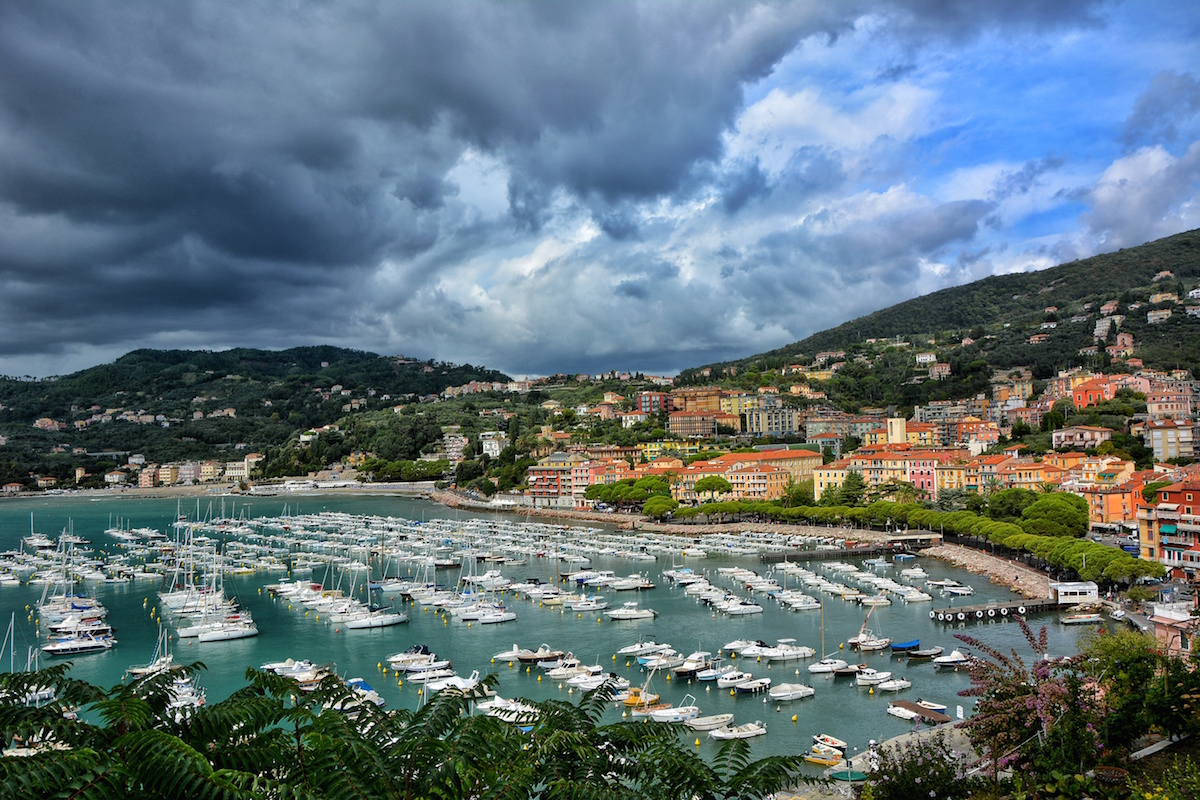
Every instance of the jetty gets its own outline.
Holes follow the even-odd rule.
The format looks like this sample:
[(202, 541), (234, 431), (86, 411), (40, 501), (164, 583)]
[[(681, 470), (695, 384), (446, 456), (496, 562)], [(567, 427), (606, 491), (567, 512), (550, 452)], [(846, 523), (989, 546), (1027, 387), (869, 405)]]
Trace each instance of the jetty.
[(800, 562), (811, 561), (842, 560), (881, 555), (889, 555), (904, 554), (905, 550), (890, 546), (871, 546), (867, 547), (820, 549), (802, 549), (798, 548), (785, 550), (766, 551), (759, 554), (760, 563)]
[(1062, 609), (1062, 605), (1055, 599), (1005, 601), (981, 604), (943, 608), (930, 610), (929, 619), (947, 623), (1001, 619), (1011, 616), (1026, 616), (1030, 614)]

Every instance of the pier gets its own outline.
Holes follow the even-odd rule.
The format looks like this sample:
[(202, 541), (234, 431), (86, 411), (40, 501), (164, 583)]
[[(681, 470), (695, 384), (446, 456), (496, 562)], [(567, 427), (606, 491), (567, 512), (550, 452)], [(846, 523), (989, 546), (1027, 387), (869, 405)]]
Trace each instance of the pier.
[(844, 560), (881, 555), (894, 555), (907, 552), (904, 548), (900, 548), (889, 546), (875, 546), (867, 547), (812, 550), (800, 549), (781, 551), (761, 552), (758, 559), (763, 563), (779, 563), (787, 561), (798, 563), (809, 561)]
[(929, 619), (942, 622), (959, 622), (992, 620), (1017, 615), (1023, 616), (1063, 608), (1058, 601), (1050, 599), (1026, 600), (1002, 602), (991, 602), (983, 604), (934, 609), (929, 612)]

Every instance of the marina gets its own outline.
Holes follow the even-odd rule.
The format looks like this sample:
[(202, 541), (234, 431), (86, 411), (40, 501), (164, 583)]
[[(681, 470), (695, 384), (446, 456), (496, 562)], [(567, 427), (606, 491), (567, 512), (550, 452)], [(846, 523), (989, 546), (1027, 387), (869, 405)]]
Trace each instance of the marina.
[[(73, 676), (109, 686), (155, 651), (162, 619), (176, 664), (205, 663), (196, 683), (211, 704), (243, 685), (245, 668), (288, 661), (323, 665), (344, 679), (363, 679), (389, 708), (415, 708), (430, 691), (495, 672), (502, 698), (577, 700), (581, 693), (607, 680), (627, 682), (634, 697), (645, 687), (656, 703), (613, 704), (606, 720), (687, 718), (694, 728), (750, 737), (756, 755), (807, 752), (807, 739), (818, 732), (837, 736), (854, 749), (910, 730), (915, 721), (888, 712), (898, 693), (946, 703), (950, 717), (971, 714), (965, 671), (940, 668), (917, 653), (967, 649), (951, 635), (960, 629), (1002, 648), (1025, 650), (1024, 639), (1011, 617), (947, 624), (929, 618), (929, 601), (911, 600), (931, 577), (974, 585), (978, 602), (1017, 603), (1013, 593), (932, 559), (887, 561), (879, 557), (760, 561), (759, 552), (798, 535), (785, 527), (777, 537), (737, 532), (673, 539), (661, 535), (528, 522), (518, 517), (465, 516), (416, 498), (315, 496), (299, 499), (300, 508), (266, 500), (207, 499), (189, 511), (174, 501), (60, 498), (0, 504), (0, 548), (19, 554), (33, 524), (52, 543), (70, 525), (101, 571), (114, 563), (152, 577), (120, 583), (84, 582), (84, 595), (101, 602), (121, 643), (97, 652), (70, 656)], [(220, 571), (220, 594), (258, 630), (254, 637), (212, 641), (187, 636), (160, 595), (170, 589), (160, 557), (184, 530)], [(27, 646), (46, 644), (49, 629), (32, 612), (45, 586), (27, 583), (0, 587), (2, 608), (17, 613), (20, 662)], [(609, 575), (585, 587), (587, 599), (654, 614), (622, 620), (564, 607), (560, 598), (586, 586), (567, 576), (585, 569)], [(846, 661), (912, 684), (864, 685), (809, 667)], [(920, 649), (851, 650), (848, 641), (861, 634), (868, 614), (872, 631), (902, 645), (920, 643)], [(105, 534), (109, 513), (159, 534), (154, 540), (127, 541)], [(452, 613), (471, 604), (498, 604), (515, 618), (497, 626)], [(352, 598), (372, 614), (404, 616), (407, 621), (378, 627), (351, 628)], [(1070, 654), (1085, 627), (1054, 626), (1050, 642), (1056, 653)], [(618, 589), (612, 584), (632, 575), (656, 588)], [(734, 603), (759, 607), (755, 614), (729, 613)], [(892, 603), (863, 605), (858, 598), (884, 595)], [(643, 666), (640, 659), (661, 658), (675, 667)], [(719, 745), (719, 737), (701, 737), (701, 752)], [(704, 557), (681, 555), (687, 548), (711, 547)], [(918, 565), (929, 577), (900, 574)], [(131, 554), (142, 546), (152, 552), (145, 559)], [(488, 590), (468, 575), (487, 576)], [(498, 700), (495, 713), (514, 713)]]

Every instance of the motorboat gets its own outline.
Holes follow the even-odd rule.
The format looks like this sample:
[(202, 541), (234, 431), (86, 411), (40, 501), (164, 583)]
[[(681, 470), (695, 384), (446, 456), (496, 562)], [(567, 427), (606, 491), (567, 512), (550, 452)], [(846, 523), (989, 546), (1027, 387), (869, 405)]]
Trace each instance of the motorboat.
[(810, 658), (816, 653), (811, 647), (795, 645), (795, 639), (780, 639), (778, 645), (768, 648), (761, 653), (761, 657), (771, 662), (783, 662)]
[(764, 735), (767, 731), (765, 723), (757, 721), (740, 725), (729, 725), (711, 730), (708, 735), (713, 739), (722, 740), (741, 739)]
[(97, 638), (85, 635), (79, 636), (68, 636), (58, 637), (42, 647), (42, 651), (48, 655), (54, 656), (89, 654), (111, 649), (116, 641), (111, 638)]
[(897, 692), (906, 689), (911, 688), (912, 684), (909, 680), (899, 677), (893, 677), (878, 684), (876, 688), (881, 692), (886, 691)]
[(640, 641), (634, 644), (625, 646), (617, 651), (618, 656), (634, 657), (658, 653), (670, 648), (669, 644), (660, 644), (652, 640), (648, 641)]
[(646, 609), (640, 608), (637, 601), (624, 602), (621, 607), (608, 610), (603, 615), (614, 621), (623, 620), (632, 620), (653, 619), (657, 616), (657, 612), (651, 609)]
[(904, 642), (895, 642), (891, 643), (890, 648), (893, 653), (906, 652), (918, 650), (920, 646), (920, 639), (915, 639)]
[(955, 648), (950, 654), (934, 657), (932, 660), (936, 667), (941, 667), (945, 666), (952, 667), (956, 667), (967, 664), (970, 660), (970, 657)]
[(754, 694), (764, 692), (770, 689), (772, 682), (771, 678), (755, 678), (736, 684), (733, 688), (739, 694)]
[(650, 712), (649, 716), (651, 720), (658, 722), (683, 722), (700, 716), (700, 709), (695, 703), (695, 697), (688, 693), (680, 706), (664, 709), (660, 709)]
[(882, 683), (893, 677), (891, 671), (882, 671), (868, 667), (859, 671), (854, 678), (858, 686), (874, 686)]
[(721, 664), (719, 658), (714, 658), (707, 668), (697, 671), (694, 676), (696, 680), (703, 681), (715, 681), (723, 675), (736, 671), (737, 667), (732, 664)]
[(847, 664), (847, 666), (834, 670), (833, 674), (835, 678), (844, 677), (854, 677), (862, 670), (867, 668), (866, 664), (861, 663), (859, 664)]
[(916, 702), (917, 705), (929, 710), (944, 714), (947, 710), (947, 705), (944, 703), (940, 703), (933, 701), (926, 701), (922, 699), (918, 699)]
[(719, 688), (730, 688), (735, 687), (739, 684), (753, 679), (753, 675), (739, 670), (734, 670), (716, 678), (716, 683)]
[(1066, 616), (1061, 619), (1062, 624), (1067, 625), (1073, 625), (1096, 624), (1103, 622), (1103, 618), (1101, 614), (1097, 613), (1074, 613)]
[(542, 643), (537, 650), (526, 651), (518, 653), (517, 657), (519, 662), (530, 664), (562, 657), (565, 654), (564, 651), (552, 648), (548, 644)]
[(892, 703), (889, 703), (887, 710), (888, 714), (904, 720), (911, 721), (916, 719), (920, 716), (919, 712), (913, 710), (909, 708)]
[(812, 696), (816, 693), (814, 688), (803, 684), (793, 683), (782, 683), (769, 688), (768, 695), (770, 699), (778, 701), (789, 701), (807, 698)]

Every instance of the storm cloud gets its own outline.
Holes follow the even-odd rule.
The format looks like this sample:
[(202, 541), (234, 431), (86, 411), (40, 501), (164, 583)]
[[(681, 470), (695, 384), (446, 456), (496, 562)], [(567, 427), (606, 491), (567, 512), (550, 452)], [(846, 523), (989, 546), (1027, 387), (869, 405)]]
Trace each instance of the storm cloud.
[[(0, 373), (46, 375), (78, 369), (138, 347), (283, 347), (316, 342), (483, 364), (516, 374), (627, 369), (662, 372), (773, 348), (895, 301), (993, 271), (1047, 266), (1032, 255), (1064, 242), (1083, 254), (1194, 226), (1196, 80), (1187, 70), (1190, 42), (1166, 18), (1183, 13), (1164, 0), (1136, 13), (1089, 0), (1058, 3), (942, 0), (823, 2), (356, 2), (346, 3), (136, 2), (101, 5), (62, 1), (0, 7)], [(1145, 43), (1176, 35), (1175, 45), (1100, 65), (1089, 37), (1104, 35)], [(1106, 118), (1096, 119), (1090, 70), (1116, 70), (1128, 96), (1105, 99)], [(1027, 119), (1039, 103), (1065, 123), (1034, 136)], [(1016, 81), (1003, 54), (1014, 49), (1040, 54)], [(1121, 186), (1138, 188), (1135, 218), (1112, 213)], [(1052, 229), (1030, 232), (1024, 218), (1054, 219)]]

